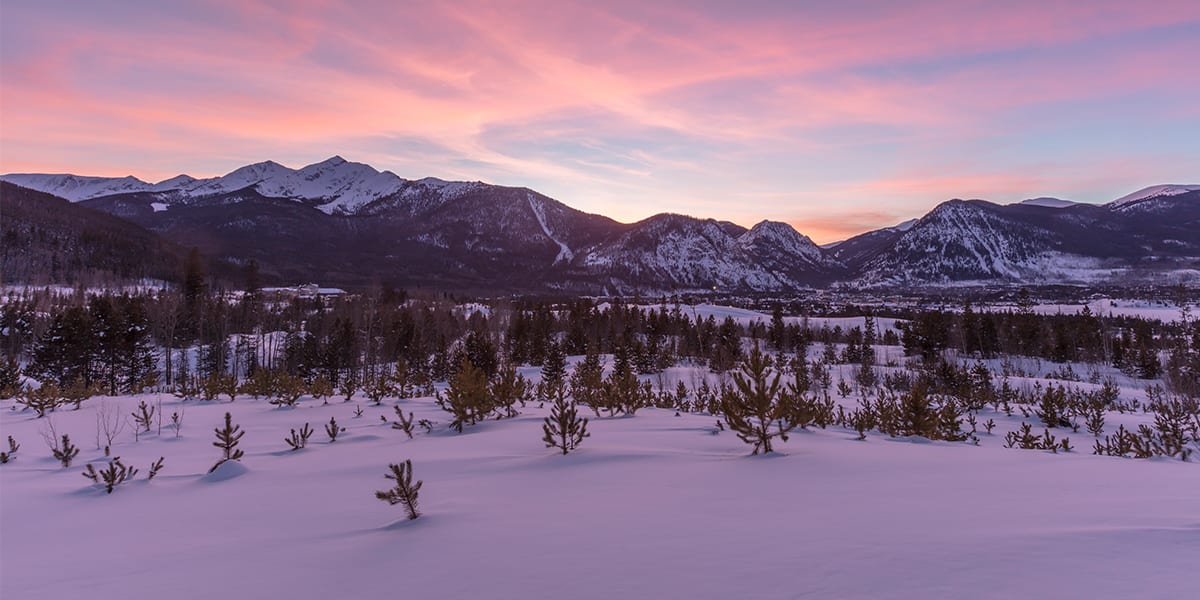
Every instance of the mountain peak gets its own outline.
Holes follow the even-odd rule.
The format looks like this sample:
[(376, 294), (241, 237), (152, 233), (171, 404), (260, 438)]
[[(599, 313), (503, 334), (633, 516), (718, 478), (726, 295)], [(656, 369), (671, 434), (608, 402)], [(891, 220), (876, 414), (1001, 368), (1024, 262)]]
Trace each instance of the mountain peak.
[(1200, 190), (1200, 184), (1164, 184), (1147, 187), (1117, 199), (1105, 205), (1107, 207), (1113, 209), (1119, 209), (1152, 198), (1167, 196), (1172, 196), (1194, 191)]
[(1018, 203), (1019, 205), (1043, 207), (1048, 208), (1065, 208), (1076, 205), (1079, 203), (1052, 197), (1039, 197), (1024, 200)]

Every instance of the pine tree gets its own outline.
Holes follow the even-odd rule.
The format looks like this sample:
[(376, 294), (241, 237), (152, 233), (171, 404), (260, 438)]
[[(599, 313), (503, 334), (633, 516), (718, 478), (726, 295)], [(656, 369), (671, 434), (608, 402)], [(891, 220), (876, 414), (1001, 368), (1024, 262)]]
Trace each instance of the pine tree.
[(126, 298), (122, 305), (123, 317), (123, 329), (121, 333), (120, 354), (121, 386), (126, 393), (140, 393), (148, 386), (154, 385), (158, 380), (157, 361), (157, 353), (154, 347), (143, 300)]
[(93, 367), (94, 345), (95, 339), (92, 332), (91, 318), (84, 308), (77, 306), (70, 306), (52, 316), (50, 325), (36, 342), (28, 368), (29, 374), (40, 380), (54, 381), (61, 385), (66, 385), (77, 378), (82, 378), (86, 384), (90, 385), (94, 379), (95, 372)]
[(122, 373), (121, 346), (124, 330), (123, 320), (114, 307), (111, 298), (105, 294), (90, 298), (88, 310), (91, 325), (92, 349), (92, 366), (97, 381), (102, 385), (101, 389), (110, 396), (119, 392), (118, 379)]
[(588, 405), (598, 417), (601, 408), (604, 383), (603, 372), (604, 367), (599, 355), (593, 347), (589, 347), (584, 359), (576, 365), (571, 378), (571, 395), (575, 401)]
[(450, 427), (461, 433), (465, 425), (473, 425), (482, 420), (491, 412), (492, 408), (488, 387), (488, 381), (485, 374), (464, 357), (457, 372), (450, 380), (450, 386), (444, 397), (439, 395), (438, 404), (453, 417)]
[(491, 382), (489, 391), (494, 409), (503, 411), (503, 417), (513, 417), (519, 414), (514, 407), (517, 402), (524, 406), (530, 393), (530, 384), (517, 370), (512, 363), (506, 363), (500, 367), (495, 379)]
[(213, 445), (223, 450), (223, 457), (209, 470), (210, 474), (227, 461), (239, 461), (244, 456), (244, 452), (236, 447), (246, 432), (240, 430), (240, 426), (233, 425), (231, 419), (231, 413), (226, 412), (224, 420), (224, 427), (214, 429), (217, 441), (213, 442)]
[(576, 401), (572, 400), (568, 401), (564, 396), (560, 396), (554, 400), (549, 417), (544, 418), (543, 430), (546, 447), (556, 447), (561, 449), (563, 456), (578, 447), (586, 437), (591, 437), (587, 429), (588, 419), (579, 417)]
[(725, 422), (744, 443), (754, 445), (753, 454), (773, 452), (771, 440), (777, 437), (787, 442), (787, 433), (806, 420), (797, 399), (781, 388), (780, 381), (781, 373), (770, 374), (771, 359), (762, 353), (756, 345), (737, 371), (733, 373), (734, 387), (724, 389), (721, 401)]
[(424, 481), (412, 482), (413, 469), (411, 460), (406, 460), (401, 464), (389, 464), (390, 474), (385, 474), (385, 478), (396, 482), (394, 488), (375, 492), (376, 498), (387, 502), (391, 505), (404, 504), (409, 521), (414, 520), (420, 516), (418, 509), (418, 496)]
[(566, 359), (561, 345), (554, 341), (550, 341), (546, 346), (545, 354), (543, 358), (541, 373), (541, 380), (538, 386), (538, 398), (543, 401), (552, 401), (560, 395), (566, 384)]
[(14, 355), (0, 361), (0, 399), (6, 399), (14, 397), (20, 392), (21, 384), (21, 368)]

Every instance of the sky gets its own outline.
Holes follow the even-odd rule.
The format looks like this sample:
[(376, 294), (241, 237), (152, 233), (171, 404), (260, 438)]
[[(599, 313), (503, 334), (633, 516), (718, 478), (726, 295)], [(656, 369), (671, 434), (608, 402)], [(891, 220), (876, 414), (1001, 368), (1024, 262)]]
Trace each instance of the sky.
[(750, 224), (765, 219), (786, 221), (821, 244), (918, 216), (950, 198), (980, 198), (1006, 203), (1043, 195), (1099, 204), (1152, 184), (1200, 182), (1200, 3), (1195, 0), (1127, 1), (740, 1), (486, 2), (178, 1), (80, 2), (6, 0), (0, 7), (0, 173), (39, 172), (163, 179), (182, 173), (208, 178), (267, 159), (295, 168), (337, 155), (412, 179), (429, 176), (529, 187), (580, 209), (631, 222), (665, 211)]

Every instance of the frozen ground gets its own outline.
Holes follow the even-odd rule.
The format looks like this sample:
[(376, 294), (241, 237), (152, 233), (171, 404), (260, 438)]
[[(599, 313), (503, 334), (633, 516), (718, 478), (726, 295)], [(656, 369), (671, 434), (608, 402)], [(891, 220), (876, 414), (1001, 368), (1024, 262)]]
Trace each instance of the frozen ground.
[[(413, 441), (378, 420), (392, 408), (364, 406), (365, 416), (354, 419), (353, 404), (304, 402), (295, 409), (278, 409), (261, 400), (184, 404), (169, 396), (161, 398), (166, 415), (187, 408), (179, 437), (168, 426), (135, 442), (128, 428), (113, 451), (143, 472), (108, 496), (79, 475), (85, 463), (102, 459), (95, 442), (97, 399), (53, 416), (55, 426), (85, 448), (72, 468), (61, 469), (38, 436), (47, 421), (0, 404), (0, 435), (13, 435), (22, 445), (15, 461), (0, 467), (0, 598), (269, 598), (929, 598), (933, 597), (1182, 598), (1195, 594), (1200, 535), (1200, 471), (1195, 463), (1091, 456), (1087, 433), (1069, 434), (1078, 450), (1068, 455), (1002, 448), (1002, 435), (1021, 421), (998, 416), (995, 436), (982, 435), (982, 446), (869, 437), (865, 443), (835, 429), (797, 433), (775, 456), (755, 457), (729, 432), (714, 434), (715, 417), (646, 409), (631, 418), (592, 419), (592, 436), (575, 455), (560, 456), (540, 443), (543, 410), (530, 405), (519, 418), (484, 423), (460, 435), (444, 431), (446, 419), (429, 398), (399, 402), (405, 410), (442, 423), (432, 436), (421, 431)], [(389, 463), (410, 459), (423, 482), (421, 520), (405, 522), (401, 509), (373, 499)], [(212, 433), (227, 409), (245, 430), (243, 468), (204, 475), (218, 457)], [(307, 421), (317, 430), (307, 450), (286, 451), (283, 436)], [(330, 444), (321, 427), (332, 415), (349, 430)], [(143, 480), (150, 461), (165, 455), (165, 469), (153, 482)], [(110, 399), (127, 412), (147, 396)]]

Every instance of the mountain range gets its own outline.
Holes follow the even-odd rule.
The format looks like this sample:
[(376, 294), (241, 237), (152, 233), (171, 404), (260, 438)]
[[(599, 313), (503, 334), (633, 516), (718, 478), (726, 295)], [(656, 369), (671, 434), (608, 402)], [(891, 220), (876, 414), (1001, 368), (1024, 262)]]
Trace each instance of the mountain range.
[(270, 161), (244, 166), (224, 176), (200, 180), (183, 174), (154, 184), (132, 177), (110, 178), (72, 175), (14, 174), (0, 176), (6, 257), (22, 249), (23, 262), (7, 262), (2, 272), (6, 283), (42, 276), (30, 232), (38, 226), (20, 221), (41, 217), (9, 206), (17, 199), (28, 206), (31, 190), (43, 194), (45, 203), (71, 201), (73, 223), (117, 217), (173, 249), (195, 247), (220, 264), (237, 265), (256, 260), (265, 280), (284, 284), (311, 281), (353, 288), (380, 281), (391, 285), (491, 293), (554, 292), (591, 294), (701, 290), (782, 292), (838, 285), (882, 287), (974, 284), (1171, 283), (1200, 275), (1200, 185), (1154, 185), (1104, 205), (1081, 204), (1047, 197), (1004, 206), (980, 200), (953, 200), (940, 204), (922, 218), (821, 247), (786, 223), (763, 221), (748, 229), (730, 222), (666, 213), (628, 224), (578, 210), (529, 189), (430, 178), (411, 180), (337, 157), (295, 170)]

